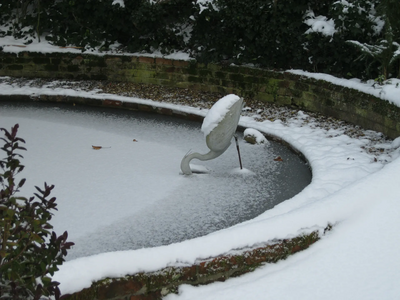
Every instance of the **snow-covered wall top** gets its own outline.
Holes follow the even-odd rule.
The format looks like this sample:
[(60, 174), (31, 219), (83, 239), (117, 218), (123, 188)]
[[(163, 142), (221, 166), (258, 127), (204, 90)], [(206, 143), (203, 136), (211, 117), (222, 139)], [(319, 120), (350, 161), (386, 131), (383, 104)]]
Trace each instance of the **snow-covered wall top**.
[(119, 56), (101, 56), (72, 53), (34, 53), (30, 52), (14, 53), (1, 52), (0, 57), (0, 76), (59, 78), (75, 80), (84, 80), (88, 79), (132, 82), (173, 86), (178, 87), (196, 89), (224, 94), (233, 93), (244, 97), (282, 105), (296, 106), (304, 110), (318, 112), (360, 125), (368, 129), (379, 131), (392, 138), (397, 138), (400, 134), (400, 99), (400, 90), (399, 83), (390, 85), (391, 90), (386, 90), (380, 86), (372, 87), (372, 83), (366, 88), (358, 88), (359, 82), (341, 79), (323, 77), (300, 71), (278, 72), (242, 66), (233, 66), (210, 64), (206, 65), (192, 61), (166, 59), (159, 57)]

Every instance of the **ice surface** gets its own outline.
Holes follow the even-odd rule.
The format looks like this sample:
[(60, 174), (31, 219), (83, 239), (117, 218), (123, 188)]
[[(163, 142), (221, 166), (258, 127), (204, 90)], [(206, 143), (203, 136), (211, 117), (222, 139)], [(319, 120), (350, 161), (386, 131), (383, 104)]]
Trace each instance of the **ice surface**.
[[(311, 181), (311, 175), (307, 166), (287, 148), (277, 144), (262, 147), (241, 143), (242, 160), (247, 169), (240, 171), (232, 171), (239, 166), (236, 150), (233, 146), (222, 156), (212, 162), (204, 162), (201, 167), (209, 169), (210, 174), (198, 174), (188, 178), (179, 175), (179, 163), (189, 145), (198, 149), (205, 148), (205, 140), (199, 129), (201, 123), (185, 122), (155, 115), (145, 115), (132, 112), (65, 106), (53, 107), (42, 104), (32, 106), (1, 106), (1, 127), (9, 128), (16, 123), (20, 124), (19, 135), (25, 138), (28, 151), (24, 155), (26, 168), (23, 175), (29, 179), (22, 193), (32, 193), (34, 185), (41, 185), (45, 181), (56, 186), (54, 193), (58, 200), (58, 209), (52, 222), (58, 234), (67, 229), (70, 239), (77, 244), (68, 255), (69, 259), (110, 251), (127, 250), (164, 245), (203, 235), (253, 218), (299, 192)], [(285, 162), (277, 162), (272, 159), (278, 155), (285, 157)], [(93, 150), (92, 145), (103, 146), (101, 150)]]

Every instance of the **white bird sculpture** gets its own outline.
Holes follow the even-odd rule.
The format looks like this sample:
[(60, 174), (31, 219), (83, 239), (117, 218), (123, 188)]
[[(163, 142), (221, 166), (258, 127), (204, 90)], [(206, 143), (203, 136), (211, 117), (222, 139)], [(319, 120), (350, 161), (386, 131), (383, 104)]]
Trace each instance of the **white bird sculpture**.
[(230, 145), (233, 137), (236, 131), (243, 105), (243, 99), (236, 95), (231, 94), (222, 98), (215, 103), (207, 114), (203, 122), (201, 130), (202, 130), (206, 137), (206, 144), (210, 150), (207, 154), (193, 153), (186, 154), (181, 162), (181, 169), (184, 175), (191, 175), (192, 171), (190, 167), (190, 161), (193, 159), (198, 159), (204, 161), (216, 158), (224, 153)]

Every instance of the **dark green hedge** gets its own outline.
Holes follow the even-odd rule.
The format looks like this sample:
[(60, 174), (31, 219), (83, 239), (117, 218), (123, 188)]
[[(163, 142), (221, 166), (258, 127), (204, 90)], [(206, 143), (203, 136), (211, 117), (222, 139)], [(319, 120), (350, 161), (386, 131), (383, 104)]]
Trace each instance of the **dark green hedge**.
[[(387, 24), (391, 23), (395, 42), (400, 42), (400, 9), (398, 0), (354, 0), (350, 1), (322, 0), (217, 0), (201, 5), (194, 0), (124, 0), (125, 8), (108, 0), (2, 0), (0, 15), (3, 30), (0, 34), (24, 37), (27, 43), (38, 33), (54, 44), (62, 46), (73, 45), (83, 49), (98, 48), (108, 50), (110, 46), (118, 43), (121, 51), (133, 52), (158, 50), (165, 54), (175, 50), (185, 51), (201, 62), (245, 63), (273, 69), (302, 68), (306, 70), (329, 73), (337, 76), (374, 78), (389, 66), (382, 66), (382, 59), (368, 55), (346, 41), (355, 40), (361, 43), (377, 44), (384, 39), (388, 26), (377, 32), (374, 27), (374, 18), (378, 17)], [(334, 20), (337, 32), (332, 36), (325, 36), (318, 32), (305, 33), (309, 27), (303, 21), (309, 9), (313, 11), (315, 16), (322, 15)], [(399, 61), (391, 62), (391, 76), (399, 76)]]

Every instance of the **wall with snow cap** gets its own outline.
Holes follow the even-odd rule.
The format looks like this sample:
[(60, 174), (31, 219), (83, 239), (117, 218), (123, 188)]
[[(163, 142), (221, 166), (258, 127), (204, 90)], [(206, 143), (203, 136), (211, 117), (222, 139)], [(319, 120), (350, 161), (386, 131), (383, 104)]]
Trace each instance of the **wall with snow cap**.
[[(186, 284), (198, 286), (217, 281), (224, 281), (230, 278), (239, 276), (253, 271), (258, 267), (267, 263), (274, 263), (300, 251), (304, 250), (320, 239), (319, 233), (316, 231), (303, 235), (290, 239), (275, 241), (267, 245), (259, 246), (259, 247), (199, 261), (195, 264), (191, 265), (173, 266), (154, 272), (142, 272), (117, 278), (108, 278), (95, 282), (93, 282), (91, 286), (71, 295), (63, 295), (63, 300), (120, 300), (124, 299), (135, 300), (159, 300), (168, 294), (177, 293), (179, 285)], [(330, 225), (324, 230), (331, 230)]]
[(71, 53), (35, 53), (31, 52), (11, 53), (0, 52), (0, 76), (5, 76), (47, 78), (58, 78), (80, 80), (98, 80), (121, 81), (172, 86), (228, 94), (233, 93), (248, 99), (254, 99), (274, 103), (278, 105), (294, 106), (303, 110), (317, 112), (353, 123), (369, 129), (381, 132), (391, 138), (397, 138), (400, 134), (400, 108), (395, 105), (376, 96), (361, 92), (351, 88), (307, 76), (303, 73), (287, 72), (279, 72), (248, 67), (217, 64), (204, 64), (191, 61), (167, 59), (159, 57), (116, 55), (94, 55)]

